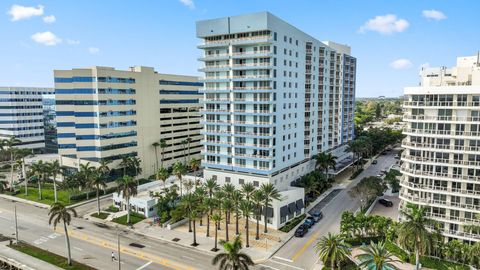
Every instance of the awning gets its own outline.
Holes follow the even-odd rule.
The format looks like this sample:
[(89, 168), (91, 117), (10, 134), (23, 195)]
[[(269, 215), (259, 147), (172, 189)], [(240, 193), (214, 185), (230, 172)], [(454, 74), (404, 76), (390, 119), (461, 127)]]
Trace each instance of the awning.
[(280, 216), (282, 217), (286, 217), (288, 214), (288, 210), (287, 206), (284, 206), (280, 208)]
[(304, 208), (304, 203), (302, 199), (300, 199), (296, 201), (296, 205), (298, 210), (300, 210)]
[(293, 202), (289, 204), (288, 207), (290, 214), (294, 214), (297, 210), (295, 202)]

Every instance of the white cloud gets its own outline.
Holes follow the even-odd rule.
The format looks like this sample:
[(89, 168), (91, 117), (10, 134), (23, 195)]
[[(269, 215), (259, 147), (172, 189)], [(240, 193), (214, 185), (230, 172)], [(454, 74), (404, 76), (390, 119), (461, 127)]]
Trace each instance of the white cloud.
[(181, 3), (191, 9), (195, 9), (195, 5), (193, 1), (194, 0), (179, 0)]
[(17, 21), (30, 18), (36, 16), (42, 16), (44, 12), (44, 7), (40, 5), (36, 7), (30, 7), (18, 5), (13, 5), (8, 12), (9, 15), (11, 15), (11, 20), (13, 21)]
[(401, 58), (403, 59), (398, 59), (390, 63), (390, 67), (396, 70), (402, 70), (407, 69), (413, 66), (410, 60)]
[(76, 45), (80, 44), (80, 41), (77, 40), (67, 39), (66, 42), (68, 45)]
[(442, 12), (437, 10), (433, 10), (433, 9), (431, 10), (423, 10), (422, 13), (425, 18), (436, 20), (442, 20), (447, 18), (445, 14)]
[(54, 23), (56, 21), (56, 17), (54, 15), (51, 15), (43, 17), (43, 21), (46, 23), (51, 24), (49, 23)]
[(364, 25), (360, 27), (359, 32), (364, 33), (367, 31), (374, 31), (383, 34), (391, 34), (397, 32), (402, 32), (406, 30), (409, 26), (409, 22), (406, 20), (397, 18), (397, 16), (393, 14), (388, 14), (381, 16), (377, 16), (374, 18), (367, 21)]
[(42, 44), (46, 46), (54, 46), (62, 42), (62, 40), (56, 36), (56, 35), (49, 31), (45, 31), (47, 32), (40, 32), (36, 33), (31, 36), (32, 40), (33, 40), (38, 43)]
[(100, 49), (95, 47), (89, 47), (88, 50), (90, 54), (96, 54), (100, 52)]

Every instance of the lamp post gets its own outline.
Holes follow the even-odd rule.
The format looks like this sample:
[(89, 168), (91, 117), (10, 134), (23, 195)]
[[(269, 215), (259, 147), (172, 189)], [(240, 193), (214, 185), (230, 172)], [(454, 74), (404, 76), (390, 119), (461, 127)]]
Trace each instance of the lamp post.
[(14, 207), (14, 213), (15, 219), (14, 217), (15, 223), (15, 236), (16, 242), (17, 244), (19, 243), (18, 230), (18, 226), (17, 213), (16, 204)]

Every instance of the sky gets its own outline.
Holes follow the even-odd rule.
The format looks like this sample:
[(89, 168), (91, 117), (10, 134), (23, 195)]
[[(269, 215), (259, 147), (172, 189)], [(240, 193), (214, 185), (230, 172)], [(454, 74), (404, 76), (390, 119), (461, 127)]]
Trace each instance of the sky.
[(100, 66), (111, 66), (121, 70), (137, 65), (154, 67), (160, 73), (198, 75), (200, 50), (196, 47), (201, 41), (195, 37), (195, 21), (262, 11), (268, 11), (279, 17), (319, 40), (330, 40), (351, 46), (353, 56), (357, 57), (357, 97), (398, 96), (402, 95), (404, 87), (418, 85), (418, 70), (423, 66), (453, 66), (458, 56), (475, 55), (480, 48), (480, 34), (478, 16), (480, 1), (472, 0), (265, 0), (86, 0), (79, 1), (40, 0), (0, 0), (0, 86), (26, 86), (53, 87), (53, 70)]

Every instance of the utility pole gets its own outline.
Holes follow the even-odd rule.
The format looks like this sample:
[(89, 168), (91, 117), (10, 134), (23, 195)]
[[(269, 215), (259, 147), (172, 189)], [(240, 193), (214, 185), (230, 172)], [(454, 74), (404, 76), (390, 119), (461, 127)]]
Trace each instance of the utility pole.
[(118, 230), (117, 231), (117, 245), (118, 261), (118, 270), (121, 270), (121, 256), (120, 251), (121, 253), (120, 244), (120, 234)]
[(17, 212), (16, 205), (14, 207), (15, 223), (15, 237), (17, 245), (19, 243), (18, 230)]

